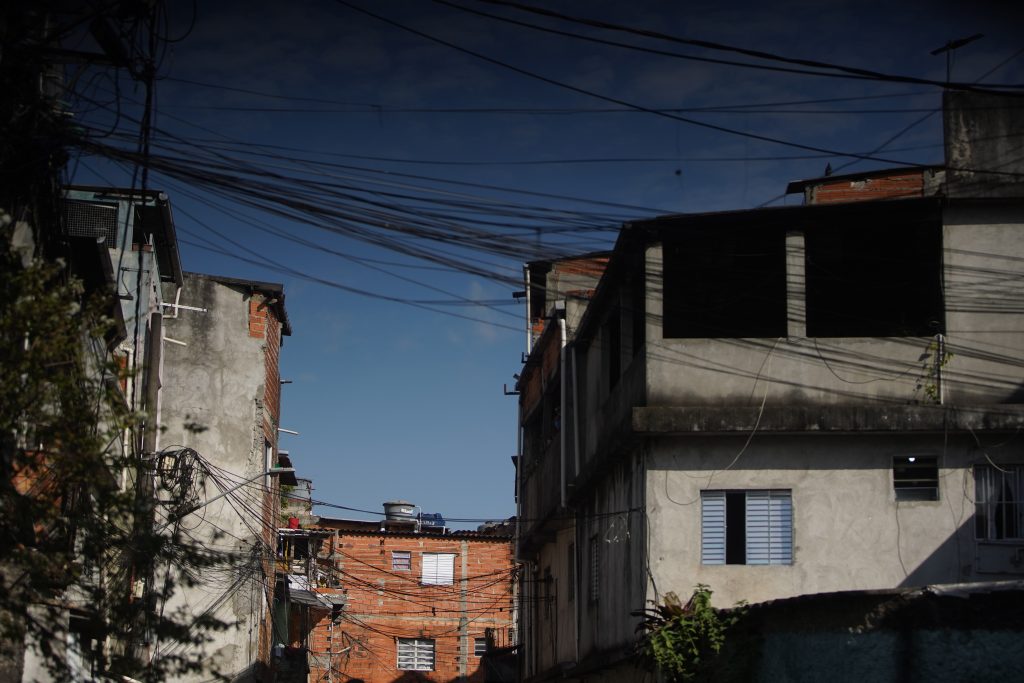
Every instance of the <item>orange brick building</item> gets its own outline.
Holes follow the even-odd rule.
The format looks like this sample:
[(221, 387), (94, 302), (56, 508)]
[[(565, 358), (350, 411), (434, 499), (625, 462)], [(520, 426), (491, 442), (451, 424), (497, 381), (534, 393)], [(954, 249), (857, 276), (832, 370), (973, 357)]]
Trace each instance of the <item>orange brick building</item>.
[(513, 569), (510, 525), (477, 531), (449, 531), (412, 522), (402, 524), (321, 519), (315, 533), (332, 532), (312, 549), (321, 567), (330, 566), (330, 579), (313, 588), (324, 606), (333, 603), (335, 608), (309, 608), (304, 614), (305, 628), (293, 621), (291, 638), (305, 641), (310, 681), (340, 681), (359, 680), (371, 683), (402, 681), (485, 681), (484, 656), (513, 643)]

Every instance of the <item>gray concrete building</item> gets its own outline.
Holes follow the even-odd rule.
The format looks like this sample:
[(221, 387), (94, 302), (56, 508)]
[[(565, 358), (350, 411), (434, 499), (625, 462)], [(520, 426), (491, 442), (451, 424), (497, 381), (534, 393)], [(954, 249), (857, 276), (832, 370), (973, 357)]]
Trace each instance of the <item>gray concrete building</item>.
[[(187, 581), (179, 574), (171, 577), (176, 585), (162, 609), (192, 624), (210, 616), (228, 627), (222, 631), (209, 631), (210, 640), (201, 649), (201, 670), (178, 680), (206, 680), (215, 672), (234, 680), (270, 680), (271, 623), (275, 584), (274, 552), (279, 511), (279, 484), (296, 484), (291, 468), (277, 473), (281, 389), (278, 362), (283, 337), (292, 333), (285, 309), (282, 285), (186, 272), (182, 288), (166, 294), (165, 343), (161, 393), (161, 427), (156, 478), (162, 522), (185, 542), (205, 548), (219, 560)], [(153, 658), (176, 655), (174, 643), (152, 643)]]
[[(698, 583), (711, 586), (717, 607), (829, 592), (1007, 580), (1024, 576), (1024, 347), (1024, 209), (1013, 147), (1020, 139), (1019, 109), (996, 111), (986, 96), (985, 119), (974, 118), (970, 95), (946, 98), (947, 166), (817, 179), (795, 185), (810, 203), (800, 206), (657, 218), (625, 225), (596, 287), (584, 293), (547, 292), (547, 325), (530, 350), (519, 380), (522, 452), (517, 460), (518, 558), (525, 566), (520, 613), (524, 680), (630, 680), (636, 611), (670, 591), (686, 597)], [(985, 163), (968, 169), (954, 161), (965, 157)], [(1004, 134), (990, 136), (984, 125), (991, 119)]]

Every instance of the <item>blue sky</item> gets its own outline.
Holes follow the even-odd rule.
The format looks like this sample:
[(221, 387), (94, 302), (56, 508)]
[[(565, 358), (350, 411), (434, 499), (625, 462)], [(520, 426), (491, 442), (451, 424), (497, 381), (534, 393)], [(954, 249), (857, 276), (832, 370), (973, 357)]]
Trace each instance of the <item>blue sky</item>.
[[(359, 12), (342, 2), (301, 2), (199, 2), (193, 29), (162, 56), (156, 102), (156, 125), (200, 147), (243, 140), (271, 171), (305, 177), (309, 159), (345, 165), (316, 170), (317, 179), (400, 194), (422, 194), (475, 203), (466, 225), (498, 215), (479, 208), (479, 202), (589, 213), (581, 221), (603, 231), (555, 233), (567, 223), (532, 221), (539, 255), (609, 246), (615, 224), (625, 217), (735, 209), (800, 200), (780, 197), (788, 181), (821, 175), (827, 163), (848, 172), (892, 164), (832, 157), (636, 111), (580, 111), (623, 107), (510, 70)], [(482, 275), (451, 272), (403, 254), (226, 201), (219, 193), (153, 171), (149, 186), (166, 190), (173, 202), (185, 269), (284, 283), (294, 334), (284, 345), (282, 426), (302, 434), (282, 437), (301, 475), (313, 479), (316, 499), (377, 512), (385, 500), (403, 498), (452, 519), (504, 518), (514, 513), (512, 456), (516, 451), (516, 398), (504, 395), (525, 349), (523, 310), (512, 301), (513, 283)], [(934, 86), (789, 74), (672, 58), (549, 34), (471, 14), (441, 2), (351, 2), (429, 36), (561, 83), (647, 108), (688, 109), (678, 117), (824, 149), (859, 152), (906, 163), (942, 163), (940, 105), (941, 90)], [(953, 80), (1024, 83), (1020, 14), (1011, 3), (783, 2), (779, 3), (627, 2), (547, 2), (560, 12), (701, 40), (938, 81), (946, 78), (946, 60), (928, 53), (952, 39), (985, 34), (954, 54)], [(751, 57), (593, 29), (470, 0), (456, 4), (551, 28), (700, 57), (785, 66)], [(308, 280), (309, 276), (399, 299), (501, 301), (501, 306), (430, 306), (465, 318), (342, 291)], [(85, 155), (72, 163), (75, 182), (129, 184), (129, 171)], [(94, 100), (107, 99), (81, 119), (114, 127), (114, 82), (109, 74), (88, 81)], [(487, 273), (515, 277), (523, 259), (487, 255)], [(189, 2), (170, 7), (170, 34), (185, 33), (193, 19)], [(123, 76), (116, 92), (125, 113), (138, 113), (139, 90)], [(123, 117), (116, 124), (128, 143), (138, 127)], [(464, 265), (477, 256), (454, 247), (453, 259)], [(269, 268), (239, 244), (291, 271)], [(628, 205), (630, 209), (572, 201), (568, 197)], [(322, 508), (324, 515), (366, 516)], [(286, 237), (270, 235), (260, 225), (285, 231)]]

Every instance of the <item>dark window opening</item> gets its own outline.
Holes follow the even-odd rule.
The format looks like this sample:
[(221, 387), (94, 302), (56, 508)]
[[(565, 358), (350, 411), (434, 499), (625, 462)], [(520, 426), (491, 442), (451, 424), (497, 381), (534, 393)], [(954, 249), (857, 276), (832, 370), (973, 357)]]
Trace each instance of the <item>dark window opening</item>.
[(893, 481), (896, 501), (938, 501), (938, 464), (936, 456), (895, 456), (893, 460)]
[(936, 222), (831, 225), (808, 230), (805, 235), (807, 335), (813, 337), (902, 336), (931, 336), (944, 331), (941, 254), (941, 228)]
[(726, 538), (726, 564), (746, 564), (746, 496), (744, 491), (726, 492), (726, 527), (727, 531)]
[(782, 229), (761, 226), (739, 229), (689, 230), (663, 244), (664, 276), (664, 312), (663, 333), (666, 338), (763, 337), (786, 336), (787, 326), (785, 251), (785, 235)]

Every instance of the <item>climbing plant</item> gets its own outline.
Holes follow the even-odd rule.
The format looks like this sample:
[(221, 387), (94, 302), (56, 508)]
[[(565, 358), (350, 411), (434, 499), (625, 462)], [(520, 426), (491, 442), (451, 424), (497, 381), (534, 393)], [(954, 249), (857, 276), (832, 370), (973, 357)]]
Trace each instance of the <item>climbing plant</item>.
[(688, 602), (683, 604), (674, 592), (666, 593), (662, 603), (636, 613), (642, 619), (637, 628), (638, 636), (635, 650), (637, 658), (646, 668), (658, 670), (670, 683), (678, 683), (700, 680), (724, 645), (730, 628), (741, 618), (745, 610), (745, 603), (738, 603), (732, 610), (717, 610), (710, 605), (712, 592), (707, 585), (698, 584)]

